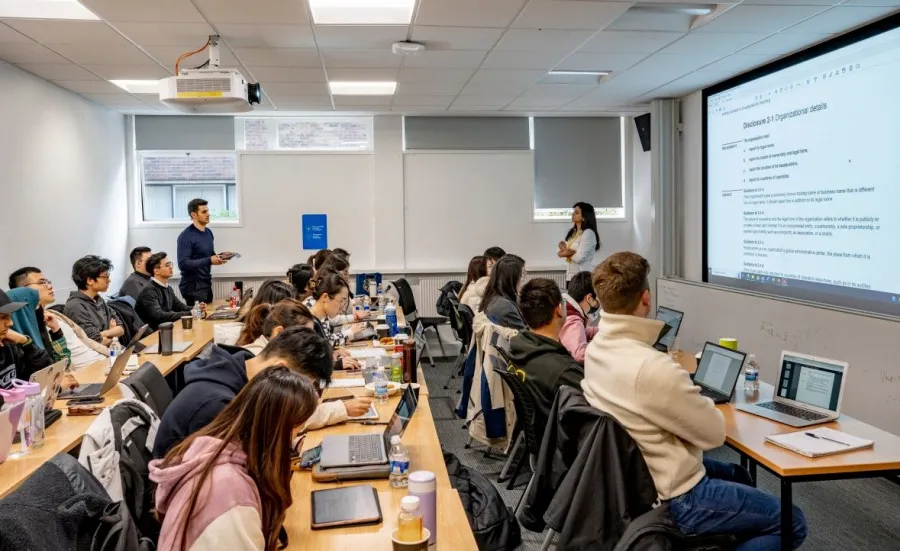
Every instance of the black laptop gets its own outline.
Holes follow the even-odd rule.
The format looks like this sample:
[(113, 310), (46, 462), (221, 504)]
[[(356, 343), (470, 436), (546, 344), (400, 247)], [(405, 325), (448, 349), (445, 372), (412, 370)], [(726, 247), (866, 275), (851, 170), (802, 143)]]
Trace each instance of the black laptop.
[(745, 353), (722, 347), (713, 343), (707, 342), (704, 347), (697, 369), (693, 377), (693, 381), (701, 390), (700, 394), (711, 399), (717, 404), (728, 403), (732, 397), (746, 357)]
[(657, 341), (654, 346), (658, 351), (667, 352), (674, 347), (677, 335), (685, 313), (659, 305), (657, 312), (656, 319), (662, 321), (666, 324), (666, 328)]

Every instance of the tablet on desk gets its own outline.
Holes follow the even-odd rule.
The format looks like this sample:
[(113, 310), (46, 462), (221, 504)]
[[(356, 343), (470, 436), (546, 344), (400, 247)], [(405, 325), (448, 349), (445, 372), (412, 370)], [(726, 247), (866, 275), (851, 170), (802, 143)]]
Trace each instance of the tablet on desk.
[(335, 527), (368, 524), (376, 524), (382, 522), (382, 514), (376, 490), (370, 485), (359, 485), (332, 489), (315, 491), (311, 492), (312, 529), (319, 529)]

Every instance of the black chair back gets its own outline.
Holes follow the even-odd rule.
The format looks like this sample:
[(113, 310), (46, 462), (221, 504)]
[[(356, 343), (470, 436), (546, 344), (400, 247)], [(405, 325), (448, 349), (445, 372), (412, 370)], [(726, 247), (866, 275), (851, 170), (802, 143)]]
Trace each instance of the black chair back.
[(156, 366), (150, 362), (144, 362), (142, 366), (132, 374), (122, 381), (127, 386), (134, 392), (138, 400), (146, 404), (161, 418), (167, 408), (173, 400), (173, 393), (165, 378)]
[[(404, 277), (395, 281), (394, 284), (397, 290), (399, 297), (399, 305), (403, 310), (404, 315), (410, 324), (414, 323), (417, 317), (416, 313), (417, 309), (414, 294), (410, 285)], [(411, 325), (414, 329), (415, 325)]]
[(463, 304), (459, 304), (458, 309), (461, 324), (459, 336), (464, 344), (464, 346), (469, 346), (474, 335), (474, 313), (468, 305)]
[(495, 371), (501, 378), (513, 394), (518, 426), (525, 436), (527, 451), (536, 457), (540, 451), (541, 441), (535, 426), (535, 407), (527, 390), (524, 382), (516, 372), (516, 366), (510, 361), (506, 351), (498, 347), (498, 351), (507, 363), (508, 371)]

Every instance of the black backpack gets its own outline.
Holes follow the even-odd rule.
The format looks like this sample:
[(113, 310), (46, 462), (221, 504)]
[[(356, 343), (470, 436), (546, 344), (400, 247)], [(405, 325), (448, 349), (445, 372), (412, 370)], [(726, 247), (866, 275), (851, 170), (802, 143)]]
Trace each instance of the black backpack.
[(453, 301), (458, 305), (458, 294), (462, 288), (462, 284), (458, 281), (449, 281), (440, 289), (440, 293), (436, 305), (436, 310), (439, 315), (448, 318), (454, 314)]
[(458, 491), (477, 544), (480, 551), (504, 551), (513, 550), (521, 544), (521, 529), (511, 509), (507, 508), (499, 492), (485, 476), (462, 465), (455, 455), (448, 453), (443, 454), (452, 487)]

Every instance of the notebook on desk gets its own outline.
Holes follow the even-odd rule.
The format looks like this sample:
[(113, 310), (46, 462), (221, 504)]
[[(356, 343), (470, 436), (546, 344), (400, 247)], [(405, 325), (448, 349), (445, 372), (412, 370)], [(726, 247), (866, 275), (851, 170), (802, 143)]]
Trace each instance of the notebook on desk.
[(842, 432), (827, 428), (815, 429), (768, 436), (766, 440), (776, 445), (780, 446), (807, 457), (819, 457), (849, 452), (874, 447), (874, 441), (864, 439)]

